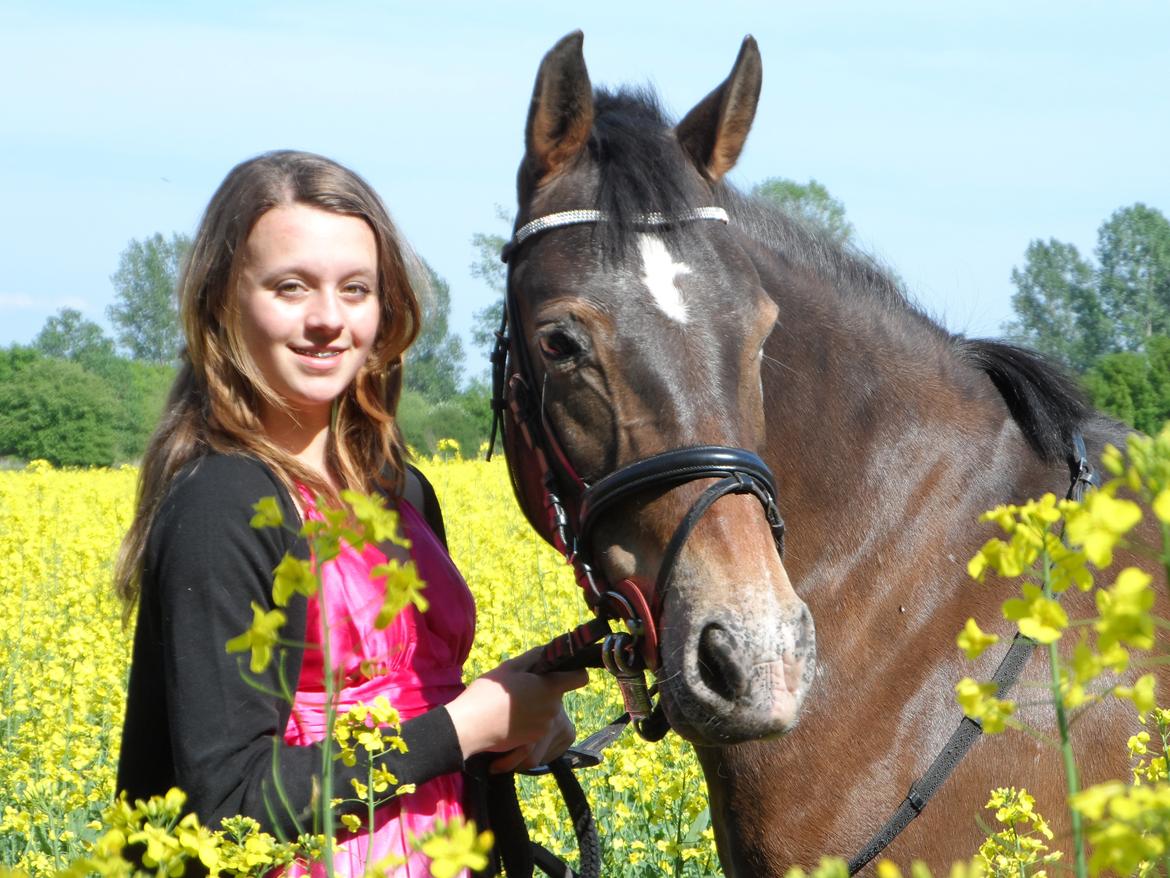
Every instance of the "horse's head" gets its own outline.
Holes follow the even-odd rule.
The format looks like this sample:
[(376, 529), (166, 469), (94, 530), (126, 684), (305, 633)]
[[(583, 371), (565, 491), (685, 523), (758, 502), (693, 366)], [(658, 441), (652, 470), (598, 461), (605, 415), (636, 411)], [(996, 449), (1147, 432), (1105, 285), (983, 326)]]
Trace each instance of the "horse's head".
[[(747, 253), (726, 226), (721, 179), (739, 157), (753, 117), (761, 83), (761, 64), (754, 40), (747, 37), (729, 78), (672, 128), (645, 92), (593, 93), (577, 32), (560, 41), (542, 61), (533, 95), (518, 183), (519, 211), (509, 257), (509, 303), (513, 351), (510, 422), (504, 438), (519, 500), (537, 530), (549, 535), (543, 474), (551, 473), (573, 523), (587, 507), (583, 547), (597, 573), (651, 612), (659, 643), (646, 659), (656, 670), (666, 714), (675, 730), (698, 744), (721, 744), (780, 734), (793, 725), (813, 674), (815, 655), (812, 619), (787, 578), (768, 516), (770, 475), (754, 454), (765, 438), (760, 351), (778, 316)], [(625, 481), (590, 518), (590, 487), (617, 472)], [(712, 475), (697, 458), (708, 452), (735, 460)], [(649, 478), (630, 480), (630, 465), (649, 459)], [(739, 481), (724, 494), (703, 496), (724, 477)], [(665, 459), (664, 451), (718, 447)], [(677, 470), (690, 468), (701, 475), (680, 479)]]

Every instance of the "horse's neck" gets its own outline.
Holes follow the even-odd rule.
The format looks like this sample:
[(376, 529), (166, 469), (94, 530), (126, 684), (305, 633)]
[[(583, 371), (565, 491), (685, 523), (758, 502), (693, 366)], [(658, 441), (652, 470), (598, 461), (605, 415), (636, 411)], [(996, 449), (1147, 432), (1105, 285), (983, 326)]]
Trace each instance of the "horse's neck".
[[(930, 518), (931, 526), (966, 514), (973, 518), (997, 492), (984, 476), (995, 461), (1013, 459), (1023, 444), (992, 384), (981, 372), (960, 362), (951, 352), (945, 337), (916, 318), (870, 301), (850, 299), (855, 291), (841, 290), (821, 279), (771, 263), (760, 272), (766, 288), (772, 290), (782, 313), (767, 347), (763, 369), (769, 461), (779, 476), (782, 504), (793, 519), (792, 539), (799, 558), (822, 573), (855, 563), (859, 544), (867, 540), (876, 550), (903, 551), (911, 547), (915, 517)], [(847, 576), (825, 577), (841, 583)], [(935, 508), (946, 501), (949, 511)]]

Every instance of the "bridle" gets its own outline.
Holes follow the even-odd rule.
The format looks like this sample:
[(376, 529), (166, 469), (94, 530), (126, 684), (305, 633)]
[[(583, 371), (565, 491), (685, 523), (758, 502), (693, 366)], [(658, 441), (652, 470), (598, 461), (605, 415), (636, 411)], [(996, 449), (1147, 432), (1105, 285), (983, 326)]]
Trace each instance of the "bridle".
[[(551, 643), (538, 671), (583, 664), (582, 651), (601, 639), (600, 662), (617, 680), (628, 712), (642, 736), (658, 738), (666, 732), (665, 722), (656, 723), (660, 735), (642, 725), (653, 710), (643, 671), (660, 668), (658, 618), (679, 554), (696, 525), (717, 500), (731, 494), (751, 494), (761, 503), (779, 554), (783, 552), (784, 524), (777, 507), (775, 482), (765, 462), (754, 452), (739, 447), (708, 445), (673, 449), (625, 464), (590, 485), (578, 474), (544, 411), (528, 349), (520, 333), (519, 306), (511, 274), (520, 246), (537, 235), (568, 226), (609, 222), (607, 215), (597, 210), (572, 210), (541, 216), (519, 228), (500, 254), (510, 268), (503, 315), (492, 358), (494, 417), (489, 452), (494, 448), (497, 428), (505, 422), (507, 411), (523, 439), (530, 460), (518, 460), (516, 454), (505, 454), (516, 497), (538, 532), (572, 564), (586, 601), (597, 617)], [(599, 522), (613, 509), (641, 492), (667, 491), (690, 482), (717, 478), (690, 506), (667, 545), (656, 580), (653, 608), (633, 580), (607, 583), (591, 562), (591, 537)], [(729, 222), (725, 209), (703, 206), (676, 214), (646, 213), (635, 220), (637, 227), (660, 229), (697, 221)], [(543, 494), (543, 510), (530, 509), (523, 481), (526, 471), (538, 476)], [(627, 631), (615, 633), (609, 629), (609, 619), (623, 622)]]

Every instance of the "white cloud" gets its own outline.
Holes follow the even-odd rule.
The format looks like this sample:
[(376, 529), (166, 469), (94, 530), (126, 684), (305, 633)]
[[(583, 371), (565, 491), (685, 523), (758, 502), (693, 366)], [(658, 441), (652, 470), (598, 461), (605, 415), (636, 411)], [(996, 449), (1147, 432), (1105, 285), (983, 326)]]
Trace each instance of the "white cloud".
[(20, 293), (0, 293), (0, 307), (6, 308), (25, 309), (38, 309), (42, 307), (44, 303), (38, 303), (31, 295)]
[(26, 293), (0, 292), (0, 308), (40, 312), (44, 313), (55, 312), (65, 308), (70, 308), (86, 313), (94, 313), (94, 307), (83, 298), (75, 296), (66, 296), (47, 298), (38, 298)]

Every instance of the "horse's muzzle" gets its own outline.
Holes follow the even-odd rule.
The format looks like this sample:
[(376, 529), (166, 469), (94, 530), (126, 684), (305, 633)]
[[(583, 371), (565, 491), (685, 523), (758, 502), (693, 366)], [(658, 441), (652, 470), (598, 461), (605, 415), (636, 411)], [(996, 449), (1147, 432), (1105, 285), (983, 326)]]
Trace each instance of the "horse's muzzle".
[(813, 620), (806, 605), (795, 597), (771, 608), (730, 606), (709, 612), (696, 619), (671, 619), (669, 609), (662, 642), (663, 666), (658, 673), (663, 703), (672, 727), (683, 737), (698, 745), (722, 745), (782, 735), (794, 726), (815, 671), (815, 636)]

